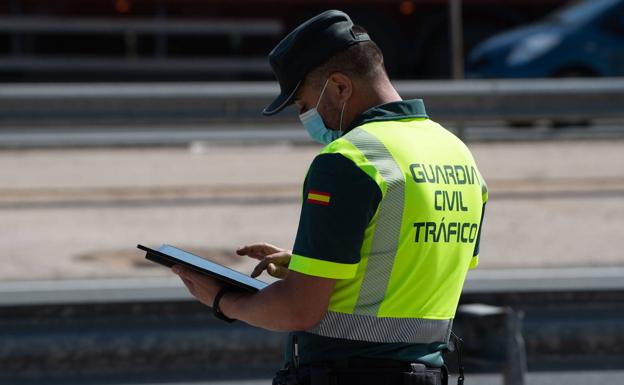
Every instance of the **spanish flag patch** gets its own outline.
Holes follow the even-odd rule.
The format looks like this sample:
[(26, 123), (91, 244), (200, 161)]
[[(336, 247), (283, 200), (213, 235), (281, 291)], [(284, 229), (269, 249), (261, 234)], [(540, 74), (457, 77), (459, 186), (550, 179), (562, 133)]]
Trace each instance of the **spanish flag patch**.
[(323, 205), (327, 206), (330, 202), (331, 196), (329, 193), (317, 191), (318, 190), (309, 190), (307, 198), (307, 202), (315, 204)]

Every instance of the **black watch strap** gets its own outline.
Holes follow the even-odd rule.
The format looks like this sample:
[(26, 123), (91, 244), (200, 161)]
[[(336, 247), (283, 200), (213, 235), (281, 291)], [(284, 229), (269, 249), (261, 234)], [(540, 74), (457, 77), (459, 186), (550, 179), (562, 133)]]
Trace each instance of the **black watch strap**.
[(221, 299), (225, 293), (229, 292), (230, 291), (226, 289), (222, 287), (215, 297), (213, 302), (212, 311), (213, 313), (216, 317), (229, 323), (236, 321), (236, 319), (233, 319), (228, 317), (224, 315), (220, 308), (219, 304)]

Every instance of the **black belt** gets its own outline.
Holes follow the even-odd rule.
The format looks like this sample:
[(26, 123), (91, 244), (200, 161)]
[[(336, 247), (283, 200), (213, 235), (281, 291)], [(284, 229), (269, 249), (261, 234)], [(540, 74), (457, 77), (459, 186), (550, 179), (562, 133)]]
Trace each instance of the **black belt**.
[(447, 385), (448, 375), (446, 368), (429, 368), (422, 364), (393, 360), (357, 357), (342, 361), (322, 362), (317, 362), (295, 368), (293, 367), (281, 370), (277, 373), (273, 385), (349, 385), (353, 384), (366, 385)]
[[(355, 368), (353, 369), (368, 368), (393, 369), (399, 369), (410, 370), (412, 362), (391, 359), (364, 357), (350, 357), (344, 360), (326, 362), (320, 363), (322, 364), (330, 366), (337, 369), (344, 369)], [(315, 366), (315, 363), (311, 364)]]

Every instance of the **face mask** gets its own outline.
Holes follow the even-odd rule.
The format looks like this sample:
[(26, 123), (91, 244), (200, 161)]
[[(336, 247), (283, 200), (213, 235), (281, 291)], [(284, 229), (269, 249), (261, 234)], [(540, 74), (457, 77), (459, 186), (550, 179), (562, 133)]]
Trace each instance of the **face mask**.
[(319, 97), (316, 107), (310, 109), (302, 114), (299, 115), (300, 120), (311, 138), (317, 142), (326, 145), (341, 137), (342, 133), (341, 129), (343, 116), (346, 102), (343, 105), (340, 120), (340, 126), (338, 131), (329, 129), (325, 125), (323, 120), (317, 110), (329, 80), (328, 78)]

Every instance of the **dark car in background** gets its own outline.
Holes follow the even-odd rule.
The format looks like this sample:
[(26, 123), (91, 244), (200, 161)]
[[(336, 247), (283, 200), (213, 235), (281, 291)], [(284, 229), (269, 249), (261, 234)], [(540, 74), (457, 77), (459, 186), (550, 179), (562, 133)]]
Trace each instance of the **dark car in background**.
[(476, 46), (469, 55), (466, 66), (467, 77), (476, 78), (528, 78), (561, 77), (624, 76), (624, 0), (584, 0), (576, 2), (557, 11), (542, 21), (495, 35)]

